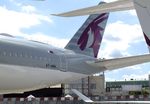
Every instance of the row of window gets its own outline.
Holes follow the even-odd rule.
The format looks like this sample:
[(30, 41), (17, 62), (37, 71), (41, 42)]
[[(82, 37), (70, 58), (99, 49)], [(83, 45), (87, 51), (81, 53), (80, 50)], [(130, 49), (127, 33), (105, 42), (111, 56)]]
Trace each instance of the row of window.
[(29, 58), (37, 60), (37, 59), (40, 60), (50, 61), (50, 58), (45, 56), (38, 56), (25, 53), (21, 52), (23, 53), (18, 53), (20, 52), (17, 53), (5, 51), (1, 51), (0, 54), (2, 56), (16, 57)]

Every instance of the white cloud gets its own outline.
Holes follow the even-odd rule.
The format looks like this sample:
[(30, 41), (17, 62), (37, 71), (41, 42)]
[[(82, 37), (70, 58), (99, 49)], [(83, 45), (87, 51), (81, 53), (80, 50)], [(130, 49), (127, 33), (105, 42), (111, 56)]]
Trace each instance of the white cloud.
[(17, 2), (16, 0), (9, 0), (9, 1), (17, 6), (21, 6), (22, 4)]
[(106, 33), (104, 33), (109, 35), (110, 38), (110, 36), (115, 38), (119, 38), (121, 40), (119, 41), (129, 42), (129, 41), (133, 42), (132, 40), (134, 40), (134, 42), (135, 42), (140, 41), (143, 36), (142, 37), (142, 33), (141, 28), (139, 24), (132, 24), (134, 25), (127, 24), (121, 21), (119, 21), (112, 23), (108, 24), (107, 28), (106, 29)]
[[(134, 43), (144, 41), (144, 40), (141, 29), (140, 25), (136, 24), (131, 25), (120, 21), (119, 21), (112, 23), (108, 24), (105, 31), (105, 35), (103, 39), (102, 45), (101, 45), (102, 47), (99, 53), (99, 56), (103, 58), (113, 58), (112, 53), (114, 52), (118, 52), (118, 54), (116, 54), (121, 56), (121, 53), (124, 57), (125, 56), (129, 55), (128, 51), (128, 47), (129, 48), (131, 43)], [(104, 44), (104, 48), (103, 46)]]
[(1, 7), (0, 5), (0, 18), (1, 16), (0, 23), (0, 33), (7, 33), (16, 36), (20, 36), (30, 40), (34, 40), (50, 44), (60, 48), (62, 48), (67, 44), (69, 40), (65, 39), (53, 38), (55, 37), (48, 36), (45, 34), (40, 33), (40, 31), (36, 33), (32, 34), (29, 33), (27, 34), (21, 31), (21, 29), (26, 28), (30, 28), (34, 26), (42, 24), (42, 21), (46, 21), (46, 22), (50, 23), (54, 22), (47, 16), (41, 15), (34, 13), (36, 10), (37, 9), (31, 6), (23, 6), (22, 8), (24, 12), (19, 12), (11, 10), (9, 10), (5, 7)]
[(115, 79), (108, 77), (107, 78), (106, 76), (105, 81), (117, 81)]
[(25, 12), (29, 13), (36, 12), (36, 8), (35, 7), (30, 5), (25, 5), (27, 6), (22, 6), (22, 11)]
[(45, 34), (39, 33), (35, 33), (37, 34), (30, 35), (26, 35), (25, 38), (27, 38), (29, 40), (34, 40), (46, 43), (50, 44), (56, 47), (63, 48), (64, 48), (66, 44), (67, 44), (69, 40), (67, 39), (59, 39), (54, 37), (43, 35)]
[(135, 71), (140, 70), (138, 69), (142, 69), (142, 66), (137, 65), (133, 65), (135, 66), (131, 66), (127, 68), (130, 69), (131, 71), (131, 69)]
[(130, 14), (133, 16), (137, 16), (137, 14), (135, 10), (130, 10), (129, 13)]
[(129, 74), (131, 75), (126, 74), (124, 75), (120, 78), (118, 79), (110, 77), (112, 76), (108, 76), (104, 79), (107, 81), (117, 81), (115, 80), (120, 81), (127, 80), (128, 81), (132, 79), (135, 80), (148, 80), (150, 78), (148, 77), (150, 73), (148, 74)]
[(132, 79), (137, 80), (146, 80), (144, 79), (148, 80), (149, 77), (148, 76), (150, 73), (149, 71), (148, 73), (144, 74), (133, 74), (127, 75), (127, 74), (122, 76), (122, 79), (126, 80), (124, 79), (128, 80)]
[(33, 13), (32, 14), (28, 13), (24, 13), (11, 10), (8, 10), (8, 9), (4, 7), (0, 7), (0, 18), (1, 16), (0, 23), (0, 33), (8, 33), (14, 35), (21, 36), (26, 35), (20, 31), (22, 30), (20, 29), (25, 28), (31, 28), (33, 26), (40, 25), (41, 23), (41, 21), (45, 21), (49, 23), (52, 23), (52, 20), (47, 16), (37, 14)]
[[(116, 70), (108, 71), (104, 74), (106, 74), (106, 81), (113, 81), (117, 80), (117, 81), (128, 80), (134, 79), (135, 80), (146, 80), (144, 79), (148, 80), (149, 77), (148, 76), (150, 75), (150, 71), (148, 72), (143, 73), (144, 69), (140, 66), (136, 65), (137, 66), (133, 66), (126, 68), (121, 69), (117, 70), (119, 69)], [(129, 72), (136, 72), (136, 74), (132, 74), (126, 73)], [(119, 78), (119, 80), (118, 77), (115, 75), (117, 75), (121, 76)], [(127, 72), (125, 72), (122, 70), (126, 70)], [(120, 73), (122, 76), (119, 75)]]

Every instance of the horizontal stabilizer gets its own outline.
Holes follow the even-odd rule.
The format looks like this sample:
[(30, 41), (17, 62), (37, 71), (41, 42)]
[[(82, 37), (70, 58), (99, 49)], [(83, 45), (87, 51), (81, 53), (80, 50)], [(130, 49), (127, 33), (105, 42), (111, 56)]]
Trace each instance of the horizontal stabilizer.
[(128, 10), (134, 9), (134, 5), (132, 0), (120, 0), (118, 1), (112, 2), (103, 4), (96, 6), (94, 6), (86, 8), (76, 10), (68, 12), (57, 14), (53, 14), (51, 15), (66, 17), (79, 16), (84, 15), (97, 14), (111, 12), (119, 11)]
[(92, 103), (93, 101), (81, 93), (75, 89), (72, 89), (72, 93), (73, 92), (83, 100), (83, 101), (88, 103)]
[(102, 59), (95, 62), (88, 61), (87, 64), (91, 65), (93, 67), (99, 68), (101, 70), (110, 70), (120, 68), (126, 67), (138, 64), (147, 63), (145, 62), (150, 62), (150, 54), (145, 54), (147, 55), (142, 55), (129, 57), (121, 58), (112, 59), (104, 60), (106, 59), (102, 60)]

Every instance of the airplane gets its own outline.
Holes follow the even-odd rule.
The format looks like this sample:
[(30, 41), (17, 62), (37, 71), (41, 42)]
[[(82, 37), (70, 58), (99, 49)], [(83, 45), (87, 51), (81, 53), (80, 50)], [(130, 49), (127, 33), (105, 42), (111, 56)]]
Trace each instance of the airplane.
[[(150, 19), (150, 0), (117, 0), (119, 1), (109, 2), (111, 3), (106, 3), (96, 6), (89, 7), (76, 10), (71, 11), (58, 14), (53, 14), (51, 15), (57, 16), (68, 17), (77, 16), (88, 15), (95, 14), (106, 13), (118, 11), (130, 10), (135, 9), (141, 25), (143, 32), (144, 37), (148, 47), (148, 48), (150, 52), (150, 34), (149, 30), (150, 24), (149, 17)], [(72, 89), (73, 92), (78, 96), (85, 102), (87, 103), (106, 104), (150, 104), (150, 101), (118, 101), (94, 101), (84, 95), (75, 89)]]
[[(22, 93), (28, 91), (44, 88), (61, 83), (64, 83), (86, 77), (90, 75), (108, 70), (112, 70), (125, 67), (143, 63), (150, 62), (150, 54), (120, 58), (112, 59), (97, 59), (99, 49), (102, 41), (105, 28), (109, 14), (110, 13), (101, 13), (99, 14), (94, 14), (90, 15), (83, 25), (79, 29), (65, 47), (64, 49), (60, 49), (52, 46), (48, 44), (30, 40), (20, 39), (10, 35), (6, 33), (1, 33), (0, 36), (0, 94), (17, 93)], [(104, 4), (99, 4), (102, 5)]]

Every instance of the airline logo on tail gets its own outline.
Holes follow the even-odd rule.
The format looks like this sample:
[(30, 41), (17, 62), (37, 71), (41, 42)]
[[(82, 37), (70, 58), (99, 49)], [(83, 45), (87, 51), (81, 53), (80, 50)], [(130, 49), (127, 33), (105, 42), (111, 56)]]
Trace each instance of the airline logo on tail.
[[(86, 48), (93, 48), (94, 56), (95, 57), (97, 57), (101, 41), (102, 41), (102, 34), (103, 36), (102, 31), (103, 33), (104, 29), (100, 24), (104, 21), (108, 19), (108, 13), (104, 13), (100, 15), (89, 24), (83, 32), (80, 37), (77, 43), (79, 46), (79, 47), (82, 51)], [(90, 37), (91, 34), (93, 38)]]

